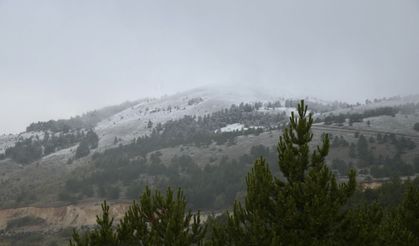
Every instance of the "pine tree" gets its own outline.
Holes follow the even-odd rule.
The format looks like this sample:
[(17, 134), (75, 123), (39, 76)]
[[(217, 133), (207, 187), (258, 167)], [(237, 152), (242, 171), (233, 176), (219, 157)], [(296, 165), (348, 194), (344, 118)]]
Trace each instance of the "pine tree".
[(153, 127), (153, 123), (150, 119), (147, 124), (147, 128), (151, 129)]
[(390, 246), (397, 245), (402, 245), (411, 246), (418, 245), (418, 241), (412, 233), (405, 226), (403, 219), (400, 215), (400, 211), (394, 210), (389, 210), (382, 220), (381, 224), (377, 225), (378, 229), (378, 237), (375, 241), (373, 245), (386, 245)]
[(74, 232), (72, 241), (70, 241), (70, 246), (105, 246), (110, 245), (114, 246), (147, 245), (164, 245), (169, 246), (174, 245), (178, 246), (195, 245), (202, 245), (206, 231), (206, 227), (201, 223), (199, 212), (193, 215), (190, 211), (186, 213), (186, 199), (181, 190), (179, 189), (176, 194), (169, 188), (166, 193), (166, 197), (156, 190), (153, 194), (147, 186), (138, 203), (134, 201), (118, 225), (114, 226), (113, 221), (109, 215), (109, 207), (105, 202), (102, 206), (103, 214), (101, 218), (97, 217), (97, 228), (90, 232), (88, 232), (82, 237), (78, 232)]
[(134, 203), (126, 214), (118, 227), (117, 231), (121, 242), (128, 243), (144, 245), (201, 245), (205, 234), (206, 227), (201, 225), (199, 211), (197, 215), (192, 215), (191, 212), (186, 212), (186, 200), (181, 190), (178, 190), (176, 196), (169, 188), (164, 198), (159, 192), (152, 193), (147, 187), (140, 200), (140, 204)]
[(91, 129), (86, 134), (84, 141), (86, 141), (90, 149), (94, 149), (98, 147), (99, 138), (97, 134)]
[(338, 233), (338, 237), (342, 238), (342, 244), (347, 245), (380, 245), (380, 224), (384, 222), (383, 218), (385, 215), (384, 209), (380, 206), (375, 203), (371, 205), (364, 204), (356, 208), (349, 210), (344, 219), (344, 221)]
[(85, 140), (81, 141), (76, 150), (75, 157), (75, 159), (78, 159), (87, 156), (90, 152), (89, 145)]
[(320, 245), (337, 244), (340, 240), (337, 235), (343, 222), (344, 213), (343, 209), (349, 197), (353, 194), (356, 185), (355, 176), (355, 171), (350, 171), (348, 183), (338, 184), (335, 177), (325, 164), (325, 159), (329, 150), (329, 140), (327, 135), (323, 136), (322, 145), (311, 153), (309, 145), (313, 137), (310, 129), (313, 123), (312, 114), (307, 114), (307, 107), (302, 100), (298, 107), (298, 116), (291, 114), (289, 126), (285, 129), (283, 135), (278, 142), (278, 149), (279, 167), (284, 177), (283, 179), (273, 176), (266, 161), (262, 158), (258, 159), (246, 179), (247, 187), (247, 193), (244, 203), (236, 202), (225, 226), (215, 227), (213, 241), (214, 245)]
[(92, 231), (82, 236), (76, 231), (73, 232), (73, 240), (70, 240), (70, 246), (112, 246), (117, 245), (117, 240), (116, 235), (113, 230), (113, 218), (110, 217), (109, 210), (109, 206), (105, 201), (102, 205), (102, 217), (96, 216), (97, 227)]
[(358, 139), (357, 148), (358, 157), (362, 160), (366, 160), (365, 161), (369, 160), (370, 156), (369, 148), (367, 139), (366, 139), (364, 135), (360, 135)]
[(416, 242), (419, 243), (419, 189), (409, 182), (407, 185), (408, 186), (403, 200), (400, 206), (399, 211), (400, 217), (404, 227), (416, 237)]
[(356, 151), (356, 147), (354, 143), (350, 143), (352, 144), (349, 146), (349, 157), (352, 158), (356, 158), (357, 156)]

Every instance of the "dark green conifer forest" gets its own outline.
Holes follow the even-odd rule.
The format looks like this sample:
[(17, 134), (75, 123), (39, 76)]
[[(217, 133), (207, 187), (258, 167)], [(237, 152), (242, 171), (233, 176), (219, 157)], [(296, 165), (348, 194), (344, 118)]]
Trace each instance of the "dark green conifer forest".
[[(246, 178), (246, 194), (244, 199), (236, 200), (229, 211), (218, 217), (212, 217), (203, 222), (199, 212), (194, 213), (190, 211), (185, 197), (180, 189), (175, 192), (169, 188), (165, 194), (146, 188), (138, 202), (134, 201), (121, 221), (115, 223), (109, 213), (109, 205), (105, 202), (102, 206), (103, 213), (97, 217), (97, 224), (91, 231), (75, 231), (70, 246), (95, 245), (316, 245), (419, 245), (419, 191), (416, 181), (407, 181), (403, 183), (399, 180), (394, 180), (392, 185), (385, 185), (377, 191), (360, 191), (356, 189), (355, 171), (347, 168), (342, 170), (349, 170), (347, 182), (338, 182), (334, 174), (325, 163), (325, 159), (329, 152), (329, 136), (324, 134), (321, 144), (313, 149), (311, 128), (313, 123), (313, 117), (302, 100), (298, 106), (298, 115), (291, 114), (289, 125), (285, 128), (277, 146), (278, 158), (278, 165), (281, 175), (275, 175), (263, 156), (257, 159)], [(363, 160), (371, 158), (365, 150), (368, 143), (366, 138), (360, 137), (357, 152)], [(384, 199), (388, 197), (395, 203), (390, 205)], [(400, 196), (399, 200), (390, 196)], [(336, 161), (337, 166), (342, 164)]]

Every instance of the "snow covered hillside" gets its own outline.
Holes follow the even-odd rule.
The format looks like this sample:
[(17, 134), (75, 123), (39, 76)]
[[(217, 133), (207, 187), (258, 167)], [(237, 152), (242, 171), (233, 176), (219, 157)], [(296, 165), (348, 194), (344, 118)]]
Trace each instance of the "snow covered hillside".
[[(134, 103), (127, 103), (107, 108), (119, 108), (121, 110), (109, 116), (105, 117), (97, 123), (94, 129), (99, 137), (99, 151), (115, 146), (115, 137), (119, 145), (130, 142), (135, 138), (149, 134), (157, 124), (182, 118), (186, 115), (193, 116), (201, 116), (228, 108), (233, 104), (274, 101), (278, 100), (282, 102), (287, 98), (280, 92), (267, 92), (257, 88), (240, 88), (225, 86), (213, 86), (209, 87), (203, 87), (155, 99), (148, 98), (139, 100)], [(0, 154), (4, 153), (7, 148), (13, 147), (18, 140), (37, 136), (42, 139), (43, 132), (23, 132), (19, 134), (0, 135)], [(99, 111), (106, 111), (106, 108), (98, 110)], [(90, 113), (95, 114), (96, 110)], [(290, 109), (283, 109), (286, 111)], [(273, 110), (278, 111), (278, 109)]]
[(6, 134), (0, 135), (0, 154), (1, 154), (5, 153), (6, 149), (10, 147), (13, 147), (18, 140), (21, 139), (27, 139), (33, 137), (40, 139), (43, 139), (44, 132), (23, 132), (19, 134)]
[[(186, 115), (191, 116), (203, 116), (224, 109), (228, 108), (233, 104), (263, 102), (280, 102), (279, 106), (267, 107), (262, 107), (258, 109), (259, 112), (270, 113), (279, 113), (284, 112), (288, 115), (296, 109), (284, 102), (288, 99), (295, 100), (299, 97), (291, 96), (288, 92), (263, 90), (258, 88), (223, 86), (208, 86), (194, 89), (168, 96), (166, 96), (156, 99), (142, 99), (131, 103), (127, 103), (112, 107), (108, 110), (103, 109), (89, 113), (91, 116), (99, 119), (95, 123), (94, 131), (96, 132), (99, 138), (99, 151), (115, 147), (116, 145), (129, 143), (134, 139), (151, 133), (152, 129), (160, 123), (163, 124), (168, 121), (182, 118)], [(351, 113), (379, 107), (400, 105), (408, 103), (415, 103), (419, 102), (419, 96), (409, 96), (407, 97), (396, 97), (383, 100), (379, 100), (363, 105), (348, 107), (343, 107), (337, 106), (334, 111), (323, 110), (326, 114), (331, 113), (336, 114), (349, 112)], [(32, 136), (42, 138), (43, 132), (24, 132), (20, 134), (0, 136), (0, 154), (4, 153), (6, 149), (13, 146), (20, 139), (30, 138)], [(333, 103), (314, 98), (306, 98), (311, 104), (326, 105), (332, 105)], [(219, 131), (230, 131), (240, 129), (246, 127), (241, 125), (235, 126), (227, 126)], [(68, 148), (66, 152), (74, 152), (74, 145), (72, 148)], [(66, 153), (65, 149), (59, 153)]]
[(200, 116), (212, 113), (229, 107), (233, 104), (238, 104), (242, 102), (266, 102), (276, 100), (284, 100), (279, 91), (276, 96), (272, 92), (271, 94), (252, 89), (227, 87), (204, 87), (169, 96), (163, 97), (159, 99), (152, 99), (144, 100), (137, 104), (115, 115), (100, 122), (95, 129), (100, 139), (99, 148), (105, 148), (114, 144), (115, 136), (123, 143), (131, 142), (134, 138), (145, 135), (150, 133), (152, 128), (149, 127), (149, 121), (154, 127), (157, 124), (181, 118), (186, 115), (191, 115)]

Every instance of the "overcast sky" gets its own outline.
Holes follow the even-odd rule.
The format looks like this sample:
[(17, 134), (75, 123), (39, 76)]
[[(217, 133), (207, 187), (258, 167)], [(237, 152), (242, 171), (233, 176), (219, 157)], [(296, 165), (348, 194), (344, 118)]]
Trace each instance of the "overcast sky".
[(22, 131), (30, 122), (68, 117), (101, 107), (147, 96), (156, 96), (168, 94), (199, 86), (217, 83), (238, 84), (255, 84), (274, 88), (280, 92), (282, 88), (324, 98), (348, 101), (362, 101), (366, 98), (419, 93), (419, 0), (307, 0), (271, 1), (219, 0), (162, 1), (158, 0), (142, 1), (99, 0), (43, 1), (0, 0), (0, 133)]

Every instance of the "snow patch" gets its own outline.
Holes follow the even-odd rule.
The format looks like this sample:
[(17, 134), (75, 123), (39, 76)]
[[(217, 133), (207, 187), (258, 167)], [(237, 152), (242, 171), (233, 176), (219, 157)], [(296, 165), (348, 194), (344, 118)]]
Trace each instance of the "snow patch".
[(219, 130), (221, 132), (228, 132), (239, 131), (244, 130), (245, 127), (244, 124), (236, 123), (232, 124), (230, 124), (224, 127)]

